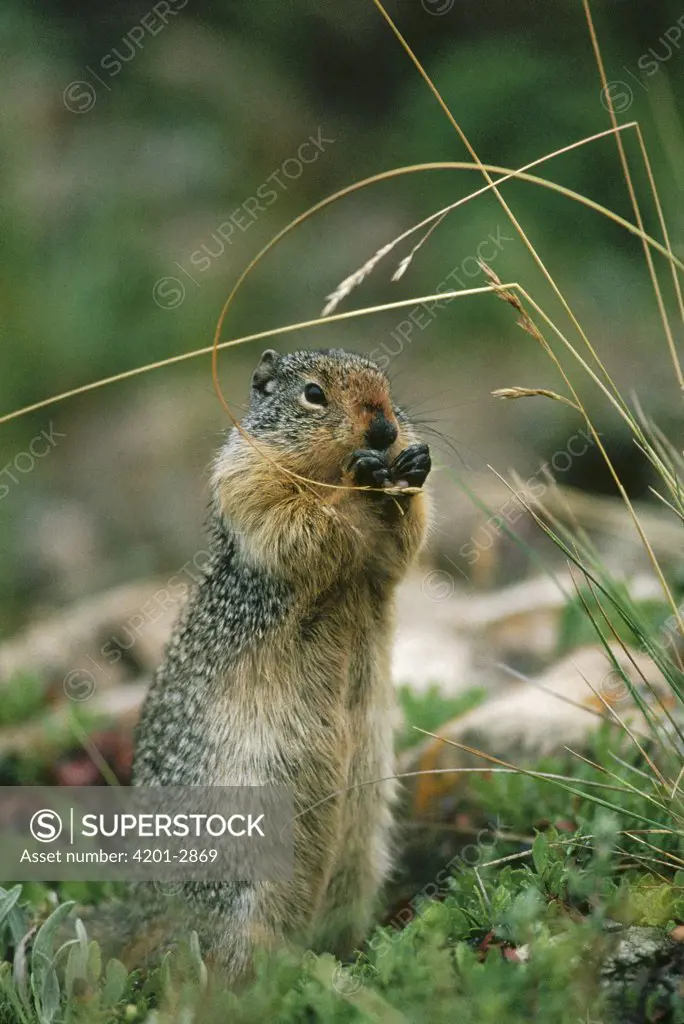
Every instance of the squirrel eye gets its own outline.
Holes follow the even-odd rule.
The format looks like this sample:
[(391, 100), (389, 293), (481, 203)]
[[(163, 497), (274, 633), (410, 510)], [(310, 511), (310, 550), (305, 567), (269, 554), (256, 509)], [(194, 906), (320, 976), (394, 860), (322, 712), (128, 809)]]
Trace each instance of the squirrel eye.
[(327, 405), (327, 402), (325, 394), (322, 388), (318, 385), (314, 383), (307, 383), (303, 393), (305, 400), (312, 405), (321, 406)]

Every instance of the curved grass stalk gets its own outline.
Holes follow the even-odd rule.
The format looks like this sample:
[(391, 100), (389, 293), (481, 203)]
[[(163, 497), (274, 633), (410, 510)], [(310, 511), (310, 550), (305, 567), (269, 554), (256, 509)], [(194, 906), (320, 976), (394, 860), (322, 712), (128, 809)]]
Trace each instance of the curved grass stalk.
[[(233, 424), (237, 426), (237, 420), (230, 409), (222, 392), (218, 372), (218, 352), (222, 344), (220, 340), (224, 322), (239, 290), (261, 260), (298, 226), (321, 210), (344, 197), (366, 186), (407, 174), (435, 170), (479, 170), (479, 165), (458, 161), (433, 162), (392, 169), (369, 177), (337, 191), (303, 212), (282, 229), (262, 248), (242, 271), (222, 307), (215, 331), (212, 355), (212, 378), (218, 398)], [(612, 220), (630, 232), (645, 240), (680, 270), (684, 272), (684, 265), (671, 251), (638, 227), (600, 204), (566, 187), (523, 171), (516, 171), (496, 165), (483, 165), (487, 170), (520, 180), (540, 185), (581, 203)], [(587, 345), (595, 360), (612, 386), (615, 397), (625, 412), (627, 407), (599, 357), (587, 339)], [(603, 385), (583, 360), (583, 365), (597, 383)], [(639, 428), (631, 415), (629, 421), (632, 429), (636, 432)], [(577, 358), (581, 358), (571, 344), (565, 341)], [(318, 322), (322, 323), (329, 322), (329, 318), (324, 316)]]
[[(474, 289), (456, 293), (444, 293), (366, 308), (303, 321), (283, 327), (256, 332), (223, 342), (217, 341), (229, 307), (240, 285), (257, 264), (282, 238), (310, 216), (334, 202), (363, 187), (406, 174), (437, 170), (478, 170), (471, 162), (435, 162), (391, 169), (347, 186), (321, 201), (299, 216), (279, 232), (254, 258), (243, 272), (224, 305), (213, 344), (130, 369), (53, 395), (0, 416), (0, 425), (53, 404), (126, 379), (205, 355), (213, 355), (214, 351), (272, 337), (315, 326), (321, 326), (373, 312), (378, 312), (406, 307), (421, 301), (436, 301), (455, 294), (476, 294), (490, 289)], [(584, 196), (554, 182), (525, 172), (494, 165), (486, 165), (491, 171), (547, 188), (584, 205), (612, 221), (638, 237), (645, 238), (649, 245), (667, 259), (678, 270), (684, 273), (684, 263), (658, 241), (615, 212)]]
[[(351, 193), (372, 184), (406, 174), (434, 170), (479, 170), (481, 166), (461, 161), (433, 162), (392, 169), (369, 177), (337, 191), (319, 202), (297, 217), (277, 233), (255, 256), (241, 273), (222, 307), (215, 331), (212, 355), (212, 376), (214, 387), (220, 402), (234, 425), (238, 422), (226, 402), (221, 389), (218, 373), (218, 351), (224, 322), (238, 292), (248, 277), (265, 256), (294, 229), (321, 210)], [(492, 171), (513, 178), (541, 185), (577, 201), (600, 213), (642, 239), (676, 265), (680, 271), (684, 271), (684, 264), (669, 250), (637, 226), (592, 200), (558, 184), (524, 172), (489, 164), (484, 166), (488, 173)], [(617, 397), (621, 400), (619, 393), (598, 355), (586, 338), (586, 343), (593, 357), (610, 382)], [(320, 322), (325, 322), (326, 318), (322, 317)]]
[[(677, 272), (677, 263), (672, 247), (650, 160), (641, 128), (636, 120), (621, 125), (616, 124), (611, 128), (570, 144), (534, 160), (519, 168), (519, 172), (525, 172), (549, 160), (595, 141), (613, 135), (617, 136), (621, 133), (631, 129), (635, 131), (647, 175), (666, 249), (670, 256), (670, 267), (673, 279), (673, 284), (682, 320), (684, 323), (684, 301), (680, 282)], [(400, 265), (403, 274), (410, 261), (438, 225), (442, 223), (448, 213), (492, 189), (493, 185), (487, 184), (479, 189), (444, 207), (425, 218), (393, 239), (379, 250), (364, 266), (358, 273), (363, 280), (385, 256), (403, 241), (422, 228), (428, 227), (428, 231), (413, 248), (410, 254)], [(516, 176), (512, 172), (498, 177), (493, 184), (498, 186)], [(350, 275), (339, 287), (340, 292), (344, 290), (344, 286), (354, 279), (357, 275)], [(599, 365), (607, 377), (607, 372), (599, 359)], [(398, 276), (394, 273), (393, 280)]]
[[(402, 274), (415, 254), (429, 237), (434, 229), (443, 221), (450, 212), (491, 190), (494, 185), (498, 186), (516, 176), (513, 172), (499, 176), (492, 185), (487, 184), (433, 213), (400, 234), (383, 246), (357, 271), (347, 277), (328, 298), (334, 302), (334, 306), (358, 284), (369, 275), (382, 259), (413, 234), (425, 227), (429, 229), (414, 246), (409, 255), (399, 264)], [(527, 163), (518, 168), (518, 173), (528, 171), (556, 157), (614, 134), (615, 129), (611, 128), (566, 145)], [(624, 131), (632, 127), (638, 128), (637, 122), (630, 122), (618, 127), (617, 131)], [(329, 303), (324, 309), (323, 314), (333, 311)], [(395, 272), (391, 280), (396, 280), (399, 272)]]

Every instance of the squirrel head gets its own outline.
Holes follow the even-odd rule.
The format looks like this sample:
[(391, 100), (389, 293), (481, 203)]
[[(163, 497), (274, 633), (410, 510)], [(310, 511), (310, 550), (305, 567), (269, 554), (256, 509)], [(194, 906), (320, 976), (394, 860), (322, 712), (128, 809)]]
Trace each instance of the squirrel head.
[(338, 482), (345, 462), (354, 450), (366, 448), (386, 451), (394, 457), (407, 443), (404, 431), (409, 425), (404, 413), (393, 404), (388, 379), (376, 364), (362, 356), (337, 349), (300, 351), (287, 355), (281, 355), (270, 349), (264, 352), (252, 378), (250, 409), (240, 425), (257, 443), (261, 443), (274, 461), (303, 476), (327, 482)]

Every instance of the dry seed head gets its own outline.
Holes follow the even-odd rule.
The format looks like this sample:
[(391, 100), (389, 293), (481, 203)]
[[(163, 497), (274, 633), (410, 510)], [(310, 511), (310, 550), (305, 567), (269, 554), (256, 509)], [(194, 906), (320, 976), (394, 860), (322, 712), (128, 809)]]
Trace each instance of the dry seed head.
[(478, 263), (483, 272), (491, 282), (498, 297), (512, 306), (519, 314), (517, 324), (538, 342), (545, 344), (545, 340), (539, 329), (529, 315), (516, 294), (509, 290), (502, 287), (502, 282), (498, 276), (484, 260), (478, 258)]
[(574, 402), (567, 398), (555, 392), (548, 389), (536, 388), (526, 388), (516, 387), (497, 389), (491, 392), (493, 397), (509, 400), (520, 399), (518, 398), (541, 396), (557, 401), (570, 406), (578, 411), (580, 411)]
[(543, 336), (534, 322), (529, 316), (527, 312), (520, 305), (521, 315), (517, 321), (517, 325), (523, 329), (527, 333), (531, 335), (536, 341), (544, 341)]
[(502, 284), (501, 280), (498, 276), (484, 260), (479, 257), (477, 261), (480, 268), (488, 279), (491, 281), (495, 288), (500, 289)]
[(478, 258), (478, 264), (485, 275), (489, 279), (493, 286), (497, 297), (513, 306), (521, 315), (526, 315), (520, 301), (514, 293), (502, 287), (501, 279), (498, 276), (484, 260)]
[(346, 278), (326, 297), (327, 301), (321, 313), (322, 317), (331, 315), (340, 303), (344, 299), (366, 279), (385, 255), (394, 248), (393, 242), (382, 247), (360, 268)]

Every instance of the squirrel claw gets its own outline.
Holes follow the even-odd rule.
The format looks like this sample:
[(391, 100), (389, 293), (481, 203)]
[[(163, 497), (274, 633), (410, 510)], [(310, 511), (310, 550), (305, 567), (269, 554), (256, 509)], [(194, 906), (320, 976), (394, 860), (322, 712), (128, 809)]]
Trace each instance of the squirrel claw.
[(348, 470), (352, 477), (355, 484), (359, 486), (367, 486), (381, 488), (391, 484), (390, 472), (388, 462), (384, 453), (370, 449), (359, 449), (351, 455), (348, 465)]
[(422, 487), (431, 469), (431, 458), (428, 444), (420, 443), (409, 446), (400, 453), (389, 468), (392, 481), (397, 484), (405, 484), (412, 487)]

